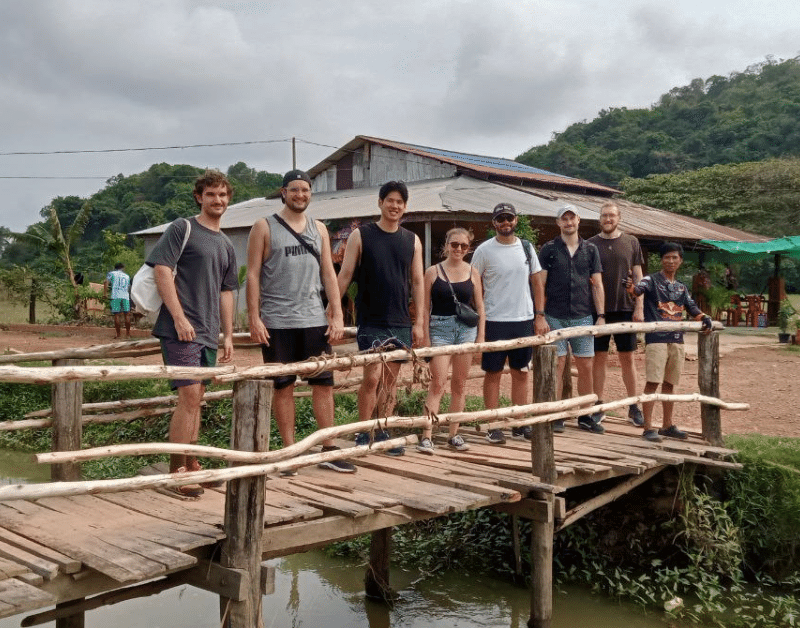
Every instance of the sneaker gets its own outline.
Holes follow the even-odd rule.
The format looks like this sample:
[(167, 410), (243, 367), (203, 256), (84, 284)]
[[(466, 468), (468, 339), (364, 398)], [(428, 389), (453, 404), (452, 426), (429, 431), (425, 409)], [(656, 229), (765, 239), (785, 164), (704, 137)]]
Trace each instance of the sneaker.
[(456, 435), (448, 440), (448, 447), (454, 450), (459, 451), (465, 451), (469, 449), (469, 445), (467, 445), (463, 439), (463, 437), (459, 435)]
[(554, 433), (565, 433), (565, 420), (557, 420), (552, 422), (552, 429)]
[(661, 442), (662, 440), (657, 431), (653, 429), (648, 429), (643, 432), (642, 438), (650, 442)]
[(427, 454), (433, 455), (435, 451), (434, 445), (429, 438), (422, 438), (416, 447), (417, 451)]
[(531, 441), (532, 428), (529, 426), (523, 426), (521, 427), (513, 427), (511, 431), (512, 438)]
[(591, 415), (582, 415), (578, 417), (578, 424), (581, 429), (592, 432), (592, 433), (601, 434), (605, 431), (602, 425), (594, 421)]
[(506, 440), (503, 433), (500, 429), (492, 429), (487, 432), (486, 437), (489, 443), (494, 444), (505, 444)]
[(667, 428), (662, 428), (658, 430), (658, 435), (665, 436), (671, 438), (684, 440), (688, 438), (687, 432), (681, 430), (674, 425), (672, 425)]
[[(598, 424), (602, 422), (605, 417), (605, 413), (601, 411), (593, 413), (590, 415), (593, 421)], [(598, 400), (595, 405), (599, 405), (603, 403), (603, 400)]]
[(641, 409), (635, 404), (630, 404), (629, 409), (628, 416), (633, 425), (637, 427), (643, 427), (644, 423), (644, 418)]
[[(384, 430), (380, 430), (376, 432), (374, 439), (375, 442), (382, 442), (390, 439), (391, 437), (388, 431)], [(395, 457), (403, 456), (405, 451), (404, 447), (396, 447), (385, 451), (386, 454)]]
[(369, 445), (370, 441), (370, 434), (366, 432), (362, 433), (360, 432), (355, 434), (355, 442), (356, 446), (364, 446)]
[[(328, 469), (342, 473), (355, 473), (357, 467), (345, 460), (328, 460), (318, 464), (318, 467)], [(322, 450), (323, 452), (330, 451), (339, 450), (340, 448), (336, 446), (323, 446)]]
[(296, 469), (284, 469), (279, 472), (280, 476), (285, 477), (293, 477), (298, 475), (298, 473)]

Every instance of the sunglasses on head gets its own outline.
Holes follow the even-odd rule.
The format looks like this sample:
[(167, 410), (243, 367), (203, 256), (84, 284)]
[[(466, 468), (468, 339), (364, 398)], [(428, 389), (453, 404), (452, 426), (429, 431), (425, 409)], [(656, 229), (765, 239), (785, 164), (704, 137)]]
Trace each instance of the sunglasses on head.
[(470, 245), (467, 243), (454, 242), (450, 242), (449, 245), (454, 249), (459, 249), (466, 251), (469, 249)]
[(510, 223), (514, 221), (514, 216), (510, 214), (502, 214), (494, 218), (494, 222), (499, 223), (506, 222)]

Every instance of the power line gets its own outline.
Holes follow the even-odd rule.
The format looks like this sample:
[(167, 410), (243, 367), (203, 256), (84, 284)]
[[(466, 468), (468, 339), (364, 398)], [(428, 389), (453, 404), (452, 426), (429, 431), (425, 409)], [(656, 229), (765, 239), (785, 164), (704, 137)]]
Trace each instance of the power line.
[(49, 180), (106, 180), (110, 177), (96, 176), (6, 176), (0, 175), (0, 179), (15, 179), (13, 180), (24, 179)]
[(149, 151), (216, 147), (253, 145), (290, 142), (292, 139), (276, 139), (274, 140), (258, 140), (239, 142), (211, 143), (205, 144), (180, 145), (153, 147), (121, 148), (107, 149), (60, 150), (52, 151), (20, 151), (0, 152), (0, 156), (11, 156), (34, 155), (41, 156), (48, 155), (71, 154), (111, 153), (126, 152), (140, 152)]

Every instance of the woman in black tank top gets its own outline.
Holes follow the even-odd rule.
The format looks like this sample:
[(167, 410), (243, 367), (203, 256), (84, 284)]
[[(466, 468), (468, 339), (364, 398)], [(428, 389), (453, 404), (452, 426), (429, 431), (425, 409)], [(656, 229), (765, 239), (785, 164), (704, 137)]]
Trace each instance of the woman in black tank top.
[[(442, 262), (428, 268), (425, 274), (424, 333), (426, 346), (442, 346), (484, 341), (485, 316), (481, 281), (477, 272), (464, 258), (471, 246), (473, 235), (464, 228), (456, 227), (447, 232)], [(465, 406), (465, 384), (474, 354), (466, 354), (433, 356), (430, 363), (431, 380), (425, 406), (430, 412), (438, 413), (447, 378), (449, 368), (452, 363), (450, 412), (462, 412)], [(464, 325), (456, 318), (453, 294), (460, 302), (471, 304), (480, 316), (477, 328)], [(451, 424), (449, 428), (448, 447), (460, 451), (469, 449), (462, 437), (457, 434), (458, 424)], [(432, 428), (425, 428), (417, 449), (424, 453), (433, 453)]]

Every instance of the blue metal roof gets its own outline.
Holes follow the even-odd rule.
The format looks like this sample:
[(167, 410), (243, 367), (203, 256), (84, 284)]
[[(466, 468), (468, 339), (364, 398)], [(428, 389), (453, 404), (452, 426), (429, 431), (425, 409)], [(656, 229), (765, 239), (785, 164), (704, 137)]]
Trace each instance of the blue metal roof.
[(394, 142), (392, 143), (405, 145), (411, 148), (469, 164), (501, 169), (531, 174), (536, 174), (552, 176), (574, 180), (574, 178), (555, 173), (523, 164), (509, 159), (462, 153), (417, 145), (400, 142)]

